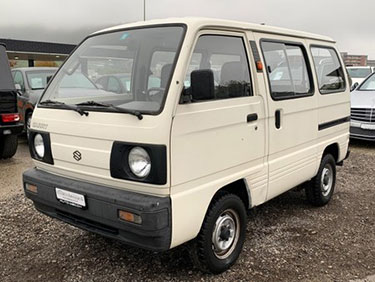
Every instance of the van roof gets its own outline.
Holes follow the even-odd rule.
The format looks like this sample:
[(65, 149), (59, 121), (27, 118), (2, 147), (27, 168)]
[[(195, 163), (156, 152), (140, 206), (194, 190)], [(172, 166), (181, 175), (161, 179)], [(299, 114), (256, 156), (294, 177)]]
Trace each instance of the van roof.
[(96, 32), (92, 34), (94, 34), (119, 30), (127, 28), (142, 26), (156, 25), (165, 24), (186, 24), (190, 28), (198, 30), (204, 28), (223, 28), (249, 30), (257, 32), (261, 32), (275, 34), (311, 39), (335, 43), (335, 41), (329, 37), (305, 32), (282, 28), (265, 25), (236, 21), (219, 19), (209, 18), (187, 17), (185, 18), (172, 18), (152, 20), (135, 22), (127, 24), (120, 25), (108, 28)]

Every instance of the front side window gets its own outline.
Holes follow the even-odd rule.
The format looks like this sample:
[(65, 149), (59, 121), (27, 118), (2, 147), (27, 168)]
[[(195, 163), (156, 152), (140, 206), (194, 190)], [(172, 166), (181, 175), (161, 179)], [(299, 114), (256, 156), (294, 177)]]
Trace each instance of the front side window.
[(29, 85), (32, 90), (38, 90), (43, 89), (45, 88), (47, 84), (48, 78), (52, 77), (55, 71), (56, 70), (49, 70), (51, 71), (45, 70), (47, 71), (27, 71), (26, 74), (27, 80)]
[(20, 85), (22, 91), (25, 91), (25, 88), (23, 76), (21, 72), (20, 71), (16, 71), (14, 75), (14, 83)]
[(264, 41), (261, 44), (264, 57), (270, 85), (271, 95), (274, 100), (302, 97), (311, 95), (313, 90), (312, 85), (311, 73), (307, 66), (307, 60), (302, 46), (298, 45), (279, 42)]
[(111, 109), (107, 108), (109, 112), (114, 106), (121, 109), (143, 113), (156, 114), (161, 111), (177, 57), (184, 36), (184, 26), (166, 26), (124, 30), (96, 35), (85, 40), (72, 55), (61, 68), (49, 86), (41, 100), (41, 105), (46, 105), (52, 101), (58, 102), (51, 106), (58, 107), (61, 103), (88, 107), (93, 110), (106, 110), (103, 106), (111, 105)]
[(327, 47), (311, 47), (311, 52), (313, 57), (315, 68), (316, 74), (318, 79), (319, 89), (322, 94), (326, 94), (340, 92), (345, 90), (346, 88), (344, 72), (343, 68), (339, 60), (338, 56), (336, 52), (333, 48)]
[(204, 70), (208, 69), (213, 71), (214, 76), (214, 95), (213, 99), (223, 99), (247, 96), (251, 95), (251, 84), (249, 68), (246, 52), (242, 37), (214, 35), (203, 35), (198, 40), (193, 53), (184, 82), (185, 87), (189, 88), (191, 83), (190, 76), (191, 72), (195, 70)]

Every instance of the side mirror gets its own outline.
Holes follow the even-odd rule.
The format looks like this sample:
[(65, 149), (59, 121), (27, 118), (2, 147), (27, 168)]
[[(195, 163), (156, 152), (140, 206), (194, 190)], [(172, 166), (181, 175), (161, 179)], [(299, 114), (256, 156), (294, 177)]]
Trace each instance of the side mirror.
[(52, 78), (52, 75), (48, 76), (47, 75), (46, 82), (48, 84)]
[(20, 84), (15, 84), (15, 89), (18, 91), (22, 91), (22, 88)]
[(355, 90), (358, 86), (360, 84), (357, 82), (353, 84), (350, 90), (351, 92)]
[(191, 73), (191, 90), (192, 100), (195, 101), (210, 100), (215, 98), (214, 85), (214, 75), (212, 70), (210, 69), (206, 69), (202, 70), (196, 70)]

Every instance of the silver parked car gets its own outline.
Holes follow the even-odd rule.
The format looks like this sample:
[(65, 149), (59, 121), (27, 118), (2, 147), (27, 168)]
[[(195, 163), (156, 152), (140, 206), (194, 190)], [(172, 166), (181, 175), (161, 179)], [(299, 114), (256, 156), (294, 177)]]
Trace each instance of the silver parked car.
[(16, 68), (12, 69), (12, 74), (16, 88), (19, 92), (18, 101), (18, 111), (20, 115), (20, 119), (24, 124), (26, 133), (28, 129), (30, 126), (31, 118), (35, 105), (43, 92), (48, 82), (48, 79), (53, 76), (57, 69), (53, 67), (26, 67), (24, 68)]
[(350, 134), (351, 138), (367, 140), (375, 141), (375, 73), (373, 73), (352, 92), (351, 93), (351, 121)]

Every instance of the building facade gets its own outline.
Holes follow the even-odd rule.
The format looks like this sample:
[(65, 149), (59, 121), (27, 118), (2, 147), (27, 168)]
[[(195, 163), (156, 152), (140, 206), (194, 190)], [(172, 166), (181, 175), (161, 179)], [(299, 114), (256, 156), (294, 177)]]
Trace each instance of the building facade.
[(346, 66), (367, 66), (368, 62), (368, 56), (366, 55), (353, 55), (349, 54), (346, 52), (342, 52), (341, 55)]
[(75, 47), (75, 45), (69, 44), (53, 43), (47, 42), (31, 41), (8, 39), (4, 39), (0, 38), (0, 42), (6, 44), (7, 53), (8, 57), (11, 67), (22, 67), (45, 66), (56, 67), (60, 66), (63, 62), (73, 50)]

